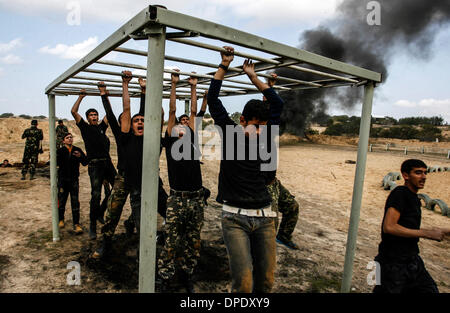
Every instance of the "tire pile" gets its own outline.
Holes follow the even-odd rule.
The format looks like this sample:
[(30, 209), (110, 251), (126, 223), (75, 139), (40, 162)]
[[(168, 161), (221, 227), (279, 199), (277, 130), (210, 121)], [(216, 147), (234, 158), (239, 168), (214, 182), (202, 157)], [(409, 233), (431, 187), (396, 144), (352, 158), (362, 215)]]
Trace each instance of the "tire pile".
[[(422, 206), (430, 210), (435, 211), (436, 207), (439, 207), (443, 216), (450, 217), (450, 210), (447, 204), (443, 200), (439, 199), (433, 199), (426, 194), (420, 193), (417, 195), (423, 204)], [(383, 177), (381, 186), (386, 190), (392, 190), (397, 187), (396, 181), (401, 179), (401, 173), (397, 172), (390, 172)], [(430, 166), (427, 170), (428, 173), (450, 171), (450, 167), (438, 166)]]

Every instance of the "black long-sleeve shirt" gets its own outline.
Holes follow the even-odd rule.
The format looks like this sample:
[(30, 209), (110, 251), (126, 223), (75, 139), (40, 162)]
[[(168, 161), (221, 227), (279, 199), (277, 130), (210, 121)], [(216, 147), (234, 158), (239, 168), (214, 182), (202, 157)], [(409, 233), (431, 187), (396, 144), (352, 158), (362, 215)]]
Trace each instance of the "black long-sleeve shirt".
[[(88, 160), (84, 152), (79, 148), (73, 145), (70, 151), (65, 145), (57, 150), (58, 179), (59, 182), (72, 182), (78, 180), (79, 174), (79, 166), (81, 163), (84, 167), (88, 164)], [(80, 152), (80, 157), (73, 156), (76, 151)]]
[[(217, 201), (220, 203), (225, 203), (232, 206), (248, 209), (258, 209), (270, 205), (271, 199), (265, 184), (266, 180), (261, 169), (262, 162), (258, 147), (256, 147), (257, 153), (256, 159), (251, 159), (249, 151), (255, 148), (254, 144), (243, 134), (239, 134), (235, 132), (232, 139), (234, 151), (233, 159), (227, 160), (227, 125), (235, 126), (237, 125), (229, 116), (227, 111), (218, 97), (222, 83), (222, 81), (212, 79), (208, 94), (208, 99), (209, 111), (217, 126), (221, 128), (222, 132), (222, 158), (220, 166)], [(275, 92), (271, 87), (262, 92), (270, 104), (270, 118), (267, 125), (279, 125), (281, 113), (283, 106), (283, 101)], [(243, 160), (237, 159), (237, 155), (236, 151), (245, 151), (245, 157)], [(243, 132), (243, 129), (238, 128), (236, 132)], [(240, 137), (246, 140), (236, 140)], [(259, 141), (255, 143), (259, 146)]]

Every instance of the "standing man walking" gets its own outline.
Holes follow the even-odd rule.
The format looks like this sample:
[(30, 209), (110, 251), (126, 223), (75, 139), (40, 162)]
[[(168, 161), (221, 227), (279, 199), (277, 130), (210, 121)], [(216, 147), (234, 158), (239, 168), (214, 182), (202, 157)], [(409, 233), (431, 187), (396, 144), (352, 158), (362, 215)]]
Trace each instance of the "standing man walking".
[[(82, 137), (84, 141), (88, 160), (89, 161), (88, 170), (91, 186), (90, 217), (89, 238), (93, 240), (96, 239), (96, 224), (97, 220), (103, 220), (104, 211), (100, 208), (101, 192), (104, 179), (113, 187), (116, 171), (113, 165), (109, 154), (110, 142), (105, 133), (108, 127), (107, 119), (105, 115), (101, 123), (98, 123), (98, 112), (92, 108), (86, 111), (87, 123), (78, 112), (80, 104), (86, 94), (83, 89), (72, 108), (71, 112), (81, 132)], [(104, 196), (109, 197), (109, 193)]]
[(422, 160), (410, 159), (403, 162), (401, 166), (401, 172), (405, 182), (404, 186), (399, 186), (392, 190), (386, 201), (381, 231), (381, 242), (379, 246), (379, 252), (375, 259), (381, 267), (376, 270), (381, 270), (381, 283), (374, 288), (373, 293), (439, 293), (437, 285), (426, 269), (423, 261), (419, 255), (419, 248), (418, 243), (420, 238), (424, 238), (439, 241), (443, 240), (444, 236), (450, 235), (450, 229), (435, 228), (429, 229), (421, 228), (421, 202), (417, 195), (418, 190), (424, 188), (427, 172), (427, 166)]
[(41, 142), (43, 139), (43, 134), (42, 130), (37, 128), (38, 122), (37, 120), (31, 120), (31, 127), (25, 130), (22, 136), (22, 139), (26, 139), (25, 147), (24, 151), (23, 160), (22, 176), (21, 180), (26, 180), (26, 175), (29, 168), (30, 174), (30, 180), (34, 179), (38, 157), (39, 153), (42, 153)]

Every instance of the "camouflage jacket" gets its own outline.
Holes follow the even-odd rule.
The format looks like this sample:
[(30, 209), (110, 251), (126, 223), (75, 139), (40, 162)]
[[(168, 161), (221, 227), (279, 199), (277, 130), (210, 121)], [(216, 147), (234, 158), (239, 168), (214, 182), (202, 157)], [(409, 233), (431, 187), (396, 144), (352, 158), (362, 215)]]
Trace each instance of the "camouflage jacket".
[(22, 134), (22, 139), (26, 139), (26, 146), (33, 146), (37, 148), (39, 148), (40, 141), (43, 140), (43, 134), (42, 130), (37, 128), (37, 127), (32, 126), (24, 131), (23, 136)]
[(64, 125), (60, 126), (59, 124), (56, 128), (56, 136), (57, 138), (61, 138), (62, 139), (65, 134), (68, 133), (68, 128)]

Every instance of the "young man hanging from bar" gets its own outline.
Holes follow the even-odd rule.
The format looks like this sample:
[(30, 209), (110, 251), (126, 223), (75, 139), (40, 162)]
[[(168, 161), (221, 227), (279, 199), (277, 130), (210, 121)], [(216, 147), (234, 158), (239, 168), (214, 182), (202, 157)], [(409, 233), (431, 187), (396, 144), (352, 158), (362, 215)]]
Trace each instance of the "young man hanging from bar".
[[(80, 94), (72, 108), (71, 112), (81, 132), (82, 137), (84, 141), (87, 157), (89, 161), (88, 170), (91, 186), (90, 216), (89, 239), (96, 240), (97, 220), (103, 222), (104, 209), (106, 211), (106, 204), (104, 207), (100, 205), (101, 195), (101, 189), (105, 180), (112, 186), (116, 175), (116, 171), (112, 163), (109, 152), (110, 146), (110, 141), (106, 135), (106, 131), (108, 127), (108, 120), (105, 115), (101, 123), (98, 123), (98, 111), (92, 108), (86, 111), (87, 124), (78, 112), (81, 103), (86, 94), (85, 90), (81, 90)], [(109, 192), (105, 188), (105, 198), (109, 197)]]
[[(140, 233), (141, 211), (141, 198), (142, 176), (143, 148), (144, 120), (144, 113), (140, 112), (131, 117), (130, 98), (128, 89), (128, 85), (132, 77), (131, 71), (122, 71), (123, 91), (122, 97), (123, 101), (123, 111), (121, 119), (121, 131), (119, 143), (124, 154), (123, 160), (125, 184), (130, 193), (130, 202), (138, 237)], [(162, 216), (164, 213), (160, 211), (160, 207), (158, 205), (158, 211)], [(161, 120), (161, 126), (162, 128), (163, 117)], [(161, 145), (159, 148), (161, 153)], [(160, 181), (160, 189), (161, 187), (161, 179)]]
[(265, 95), (270, 104), (270, 108), (260, 100), (253, 99), (247, 102), (242, 112), (239, 125), (231, 119), (218, 97), (227, 70), (234, 57), (234, 49), (230, 47), (224, 47), (225, 51), (221, 52), (221, 63), (211, 82), (208, 94), (208, 100), (209, 110), (216, 125), (221, 129), (222, 143), (222, 157), (220, 166), (217, 201), (223, 204), (222, 211), (222, 231), (229, 258), (232, 282), (232, 292), (270, 292), (274, 282), (274, 274), (276, 263), (275, 223), (276, 213), (271, 210), (271, 197), (267, 190), (262, 169), (261, 151), (263, 151), (263, 144), (259, 139), (267, 127), (278, 125), (283, 105), (283, 101), (268, 84), (264, 83), (257, 78), (253, 63), (249, 60), (244, 60), (243, 70), (257, 89)]
[(171, 79), (170, 109), (167, 129), (165, 135), (165, 143), (170, 191), (167, 207), (167, 216), (165, 225), (167, 238), (160, 258), (158, 262), (158, 273), (161, 280), (161, 291), (166, 292), (170, 290), (170, 280), (175, 276), (177, 264), (180, 269), (181, 279), (188, 293), (194, 293), (194, 284), (192, 276), (200, 255), (201, 238), (200, 234), (203, 223), (205, 190), (202, 186), (202, 177), (199, 158), (201, 153), (195, 139), (197, 128), (196, 122), (197, 104), (197, 96), (196, 92), (197, 78), (193, 77), (187, 78), (191, 89), (191, 108), (189, 120), (185, 123), (176, 124), (176, 85), (179, 80), (179, 75), (172, 73)]
[[(118, 173), (115, 178), (114, 187), (112, 192), (108, 200), (105, 225), (102, 228), (103, 241), (97, 250), (92, 255), (93, 258), (100, 258), (107, 255), (111, 251), (112, 245), (112, 238), (121, 216), (125, 203), (130, 191), (125, 183), (124, 162), (124, 152), (120, 143), (121, 137), (121, 122), (122, 114), (119, 115), (119, 120), (117, 120), (112, 110), (108, 97), (105, 83), (101, 81), (98, 85), (103, 105), (106, 112), (109, 124), (116, 140), (118, 160), (117, 167)], [(145, 107), (145, 103), (146, 81), (140, 77), (138, 81), (141, 88), (140, 107), (139, 114), (144, 115)], [(165, 192), (160, 182), (160, 187), (159, 198), (164, 205), (158, 205), (158, 212), (165, 218), (165, 203), (167, 199), (167, 195), (164, 196)], [(135, 224), (133, 214), (123, 223), (129, 236), (134, 232)]]
[[(283, 215), (278, 229), (278, 217), (275, 221), (275, 228), (277, 232), (276, 242), (296, 251), (299, 249), (298, 245), (292, 241), (292, 234), (297, 223), (299, 211), (299, 205), (294, 196), (284, 187), (276, 176), (276, 169), (272, 171), (263, 171), (266, 181), (267, 188), (272, 198), (272, 211), (279, 212)], [(271, 88), (276, 84), (277, 75), (273, 72), (267, 82)], [(270, 140), (269, 149), (278, 149), (278, 144)], [(269, 132), (268, 138), (275, 139), (275, 136), (271, 136)], [(278, 155), (277, 150), (272, 154), (277, 157)], [(263, 101), (267, 102), (265, 95)], [(268, 164), (273, 160), (268, 160)], [(267, 129), (270, 133), (270, 128)]]

